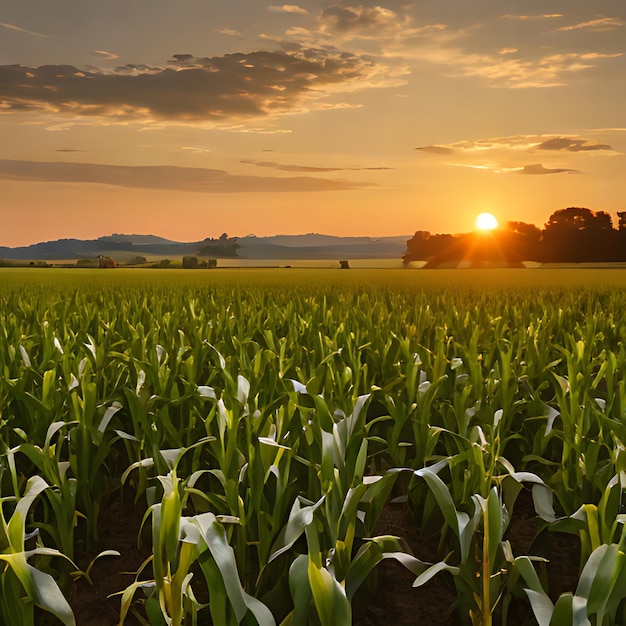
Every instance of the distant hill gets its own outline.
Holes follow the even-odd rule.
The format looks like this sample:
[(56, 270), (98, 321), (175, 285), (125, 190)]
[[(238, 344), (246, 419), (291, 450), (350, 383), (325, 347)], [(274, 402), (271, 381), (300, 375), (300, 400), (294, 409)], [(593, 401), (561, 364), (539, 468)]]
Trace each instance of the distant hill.
[(336, 259), (391, 258), (400, 258), (406, 250), (407, 236), (385, 237), (380, 238), (364, 237), (341, 237), (317, 234), (305, 234), (301, 235), (281, 235), (266, 237), (257, 237), (253, 235), (238, 239), (239, 247), (238, 256), (242, 258), (273, 259)]
[(0, 257), (8, 259), (31, 260), (64, 260), (94, 257), (104, 254), (113, 256), (117, 253), (124, 254), (129, 253), (133, 255), (172, 255), (193, 254), (200, 246), (200, 242), (188, 243), (180, 243), (149, 235), (110, 235), (93, 240), (63, 239), (38, 243), (28, 246), (12, 248), (0, 247)]
[[(205, 256), (210, 255), (211, 246), (218, 245), (219, 240), (209, 238), (193, 242), (179, 242), (152, 235), (138, 234), (114, 234), (91, 240), (65, 239), (43, 242), (21, 247), (0, 247), (0, 258), (19, 260), (47, 261), (81, 259), (106, 255), (123, 260), (138, 255), (157, 257), (176, 257), (201, 253)], [(400, 258), (406, 249), (407, 236), (374, 238), (370, 237), (339, 237), (313, 233), (300, 235), (280, 235), (265, 237), (250, 235), (237, 239), (236, 257), (248, 259), (327, 259)], [(214, 257), (219, 258), (227, 255), (216, 253)]]

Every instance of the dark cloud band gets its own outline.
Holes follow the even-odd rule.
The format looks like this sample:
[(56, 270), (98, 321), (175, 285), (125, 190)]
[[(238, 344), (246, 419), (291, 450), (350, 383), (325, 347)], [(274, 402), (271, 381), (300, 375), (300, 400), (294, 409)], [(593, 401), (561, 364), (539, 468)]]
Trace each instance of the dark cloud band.
[(42, 182), (60, 182), (102, 184), (133, 188), (183, 191), (203, 193), (288, 192), (330, 191), (369, 188), (372, 184), (310, 177), (264, 177), (233, 175), (223, 170), (169, 166), (119, 166), (89, 163), (53, 162), (44, 162), (13, 160), (0, 160), (0, 179)]

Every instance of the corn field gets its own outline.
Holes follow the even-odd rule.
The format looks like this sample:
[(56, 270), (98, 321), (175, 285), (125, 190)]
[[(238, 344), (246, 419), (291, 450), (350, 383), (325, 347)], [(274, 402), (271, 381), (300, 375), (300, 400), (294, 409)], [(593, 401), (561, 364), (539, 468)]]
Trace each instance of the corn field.
[[(73, 586), (86, 582), (105, 559), (117, 559), (124, 571), (124, 553), (100, 540), (102, 508), (129, 492), (143, 513), (140, 538), (149, 555), (115, 597), (120, 624), (180, 625), (347, 626), (361, 616), (376, 583), (377, 566), (388, 558), (410, 571), (416, 588), (442, 576), (454, 587), (456, 624), (508, 624), (512, 601), (526, 603), (530, 622), (541, 626), (626, 624), (626, 278), (620, 271), (420, 271), (229, 270), (191, 274), (177, 271), (6, 270), (0, 276), (0, 624), (76, 624), (70, 601)], [(554, 598), (539, 538), (565, 532), (580, 543), (577, 585)], [(438, 558), (428, 562), (415, 556), (402, 536), (380, 534), (378, 520), (389, 502), (408, 508), (419, 534), (437, 539)], [(532, 495), (537, 543), (516, 555), (508, 536), (521, 492)]]

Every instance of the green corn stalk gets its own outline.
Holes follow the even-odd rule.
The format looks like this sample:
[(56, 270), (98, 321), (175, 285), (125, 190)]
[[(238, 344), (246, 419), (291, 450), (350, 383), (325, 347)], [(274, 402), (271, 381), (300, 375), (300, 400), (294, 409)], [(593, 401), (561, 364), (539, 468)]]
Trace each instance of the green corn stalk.
[(27, 481), (24, 493), (18, 500), (7, 523), (4, 511), (5, 503), (14, 499), (13, 497), (0, 497), (0, 560), (6, 565), (0, 575), (0, 587), (2, 594), (0, 609), (3, 623), (24, 626), (35, 626), (34, 605), (56, 616), (65, 626), (75, 626), (75, 620), (71, 609), (61, 590), (51, 575), (29, 564), (28, 559), (37, 556), (57, 556), (72, 561), (56, 549), (37, 547), (30, 550), (26, 550), (26, 527), (29, 510), (39, 495), (49, 487), (41, 476), (33, 476)]
[[(324, 422), (331, 425), (329, 431), (321, 429), (317, 434), (317, 471), (321, 496), (317, 502), (294, 502), (287, 525), (274, 544), (270, 562), (291, 551), (303, 532), (307, 539), (308, 555), (297, 555), (290, 568), (290, 584), (295, 607), (283, 624), (305, 624), (311, 618), (310, 609), (314, 605), (316, 618), (324, 626), (331, 624), (350, 624), (352, 620), (352, 602), (358, 589), (382, 558), (394, 557), (417, 574), (428, 566), (407, 553), (405, 548), (396, 537), (372, 537), (371, 533), (398, 473), (394, 472), (381, 476), (366, 476), (368, 440), (364, 439), (366, 406), (370, 398), (366, 395), (357, 399), (349, 416), (337, 411), (332, 419), (322, 397), (314, 397), (315, 405)], [(302, 394), (305, 390), (302, 385), (294, 385)]]
[[(191, 568), (198, 561), (204, 574), (209, 591), (209, 606), (214, 622), (226, 625), (241, 623), (248, 613), (254, 616), (260, 626), (274, 626), (275, 622), (269, 610), (264, 604), (246, 593), (240, 583), (234, 551), (227, 541), (226, 533), (214, 514), (205, 513), (189, 517), (182, 516), (184, 485), (173, 468), (167, 476), (158, 476), (164, 491), (162, 501), (151, 506), (143, 520), (152, 517), (153, 554), (140, 570), (139, 574), (148, 562), (152, 564), (154, 578), (151, 582), (137, 579), (122, 593), (120, 625), (124, 622), (130, 608), (135, 592), (140, 588), (152, 590), (146, 602), (146, 609), (149, 614), (156, 614), (158, 605), (163, 619), (172, 626), (195, 622), (195, 616), (204, 606), (199, 604), (191, 586), (193, 575)], [(229, 521), (238, 521), (229, 517)]]
[[(491, 626), (493, 614), (507, 586), (508, 573), (505, 543), (505, 534), (515, 502), (523, 482), (531, 482), (537, 501), (542, 502), (546, 499), (547, 487), (537, 475), (527, 472), (517, 472), (506, 459), (498, 455), (498, 436), (501, 417), (497, 410), (494, 420), (495, 439), (491, 445), (482, 434), (482, 444), (473, 444), (469, 451), (477, 454), (464, 453), (413, 472), (415, 476), (425, 481), (437, 504), (447, 527), (455, 539), (453, 553), (440, 562), (430, 567), (415, 580), (414, 586), (421, 586), (442, 570), (453, 574), (459, 594), (458, 604), (469, 616), (473, 625)], [(455, 499), (453, 488), (448, 486), (438, 474), (445, 468), (462, 463), (476, 463), (472, 468), (477, 474), (475, 483), (470, 483), (481, 490), (471, 495), (474, 510), (469, 513), (463, 509), (463, 500)], [(453, 554), (458, 561), (458, 565), (451, 565), (446, 561)]]
[(12, 475), (16, 477), (15, 460), (15, 454), (20, 453), (28, 457), (47, 481), (51, 488), (45, 489), (45, 495), (49, 504), (51, 513), (45, 523), (40, 523), (40, 528), (48, 532), (57, 547), (70, 559), (74, 559), (74, 531), (78, 521), (79, 514), (76, 509), (77, 479), (67, 475), (71, 464), (66, 460), (62, 460), (63, 447), (68, 435), (62, 437), (61, 433), (64, 428), (71, 429), (77, 423), (68, 423), (60, 421), (50, 424), (43, 447), (30, 443), (23, 443), (8, 451), (7, 456), (8, 463), (12, 469)]

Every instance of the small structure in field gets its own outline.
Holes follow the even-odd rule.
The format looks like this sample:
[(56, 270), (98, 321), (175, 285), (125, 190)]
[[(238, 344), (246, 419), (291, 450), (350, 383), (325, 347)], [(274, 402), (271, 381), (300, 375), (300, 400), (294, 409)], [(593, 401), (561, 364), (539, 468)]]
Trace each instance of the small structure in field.
[(341, 260), (339, 261), (340, 265), (340, 269), (349, 269), (349, 261), (347, 260)]
[(104, 256), (100, 255), (98, 259), (98, 267), (101, 268), (113, 268), (117, 267), (117, 264), (115, 260), (108, 256)]

